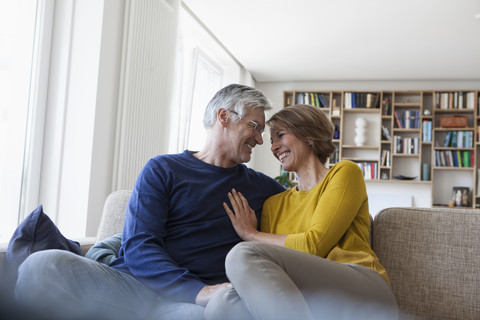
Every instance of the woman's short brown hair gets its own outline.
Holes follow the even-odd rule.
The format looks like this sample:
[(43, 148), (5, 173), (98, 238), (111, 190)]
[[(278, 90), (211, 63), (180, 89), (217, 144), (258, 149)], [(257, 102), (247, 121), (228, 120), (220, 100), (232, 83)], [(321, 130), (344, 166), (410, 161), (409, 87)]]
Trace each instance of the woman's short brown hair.
[(299, 104), (284, 108), (272, 116), (266, 123), (272, 129), (284, 129), (298, 138), (312, 145), (313, 150), (317, 155), (320, 161), (325, 164), (328, 158), (332, 155), (336, 148), (332, 141), (334, 133), (334, 125), (328, 118), (323, 111), (316, 107), (309, 105)]

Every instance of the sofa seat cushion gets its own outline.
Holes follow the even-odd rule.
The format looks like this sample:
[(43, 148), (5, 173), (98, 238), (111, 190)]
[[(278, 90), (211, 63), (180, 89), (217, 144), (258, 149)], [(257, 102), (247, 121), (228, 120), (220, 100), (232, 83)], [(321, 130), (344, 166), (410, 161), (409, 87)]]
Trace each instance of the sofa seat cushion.
[(480, 319), (480, 214), (480, 210), (436, 208), (388, 208), (378, 214), (373, 225), (373, 248), (382, 264), (386, 269), (403, 318), (410, 319)]

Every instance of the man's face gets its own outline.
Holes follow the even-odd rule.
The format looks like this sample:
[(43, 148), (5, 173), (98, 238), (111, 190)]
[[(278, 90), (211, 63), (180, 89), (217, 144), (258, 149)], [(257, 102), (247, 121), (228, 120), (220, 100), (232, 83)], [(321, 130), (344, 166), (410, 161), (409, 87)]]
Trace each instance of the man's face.
[[(235, 123), (232, 121), (231, 126), (231, 130), (229, 137), (231, 148), (230, 153), (231, 161), (235, 163), (241, 163), (250, 162), (252, 150), (257, 144), (263, 144), (262, 132), (265, 127), (265, 115), (263, 110), (259, 108), (248, 108), (242, 118)], [(230, 114), (233, 120), (237, 115)], [(258, 124), (256, 129), (254, 129), (255, 123)]]

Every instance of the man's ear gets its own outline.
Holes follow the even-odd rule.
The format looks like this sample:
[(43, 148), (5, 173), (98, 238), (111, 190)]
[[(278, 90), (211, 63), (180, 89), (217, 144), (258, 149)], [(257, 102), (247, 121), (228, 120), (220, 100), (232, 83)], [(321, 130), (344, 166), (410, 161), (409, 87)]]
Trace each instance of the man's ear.
[(223, 108), (220, 108), (217, 112), (217, 118), (220, 124), (224, 127), (226, 126), (228, 122), (229, 114), (227, 110)]

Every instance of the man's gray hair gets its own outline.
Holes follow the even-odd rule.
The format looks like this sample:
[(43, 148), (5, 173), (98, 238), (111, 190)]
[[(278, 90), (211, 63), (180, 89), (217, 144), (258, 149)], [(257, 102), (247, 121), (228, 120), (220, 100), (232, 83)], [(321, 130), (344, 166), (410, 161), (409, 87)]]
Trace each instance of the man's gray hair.
[(254, 88), (248, 86), (237, 84), (231, 84), (219, 90), (209, 102), (205, 110), (203, 123), (205, 128), (209, 128), (213, 126), (215, 122), (218, 110), (221, 108), (234, 111), (238, 114), (237, 122), (245, 113), (247, 108), (261, 108), (264, 112), (271, 109), (270, 103), (263, 93)]

